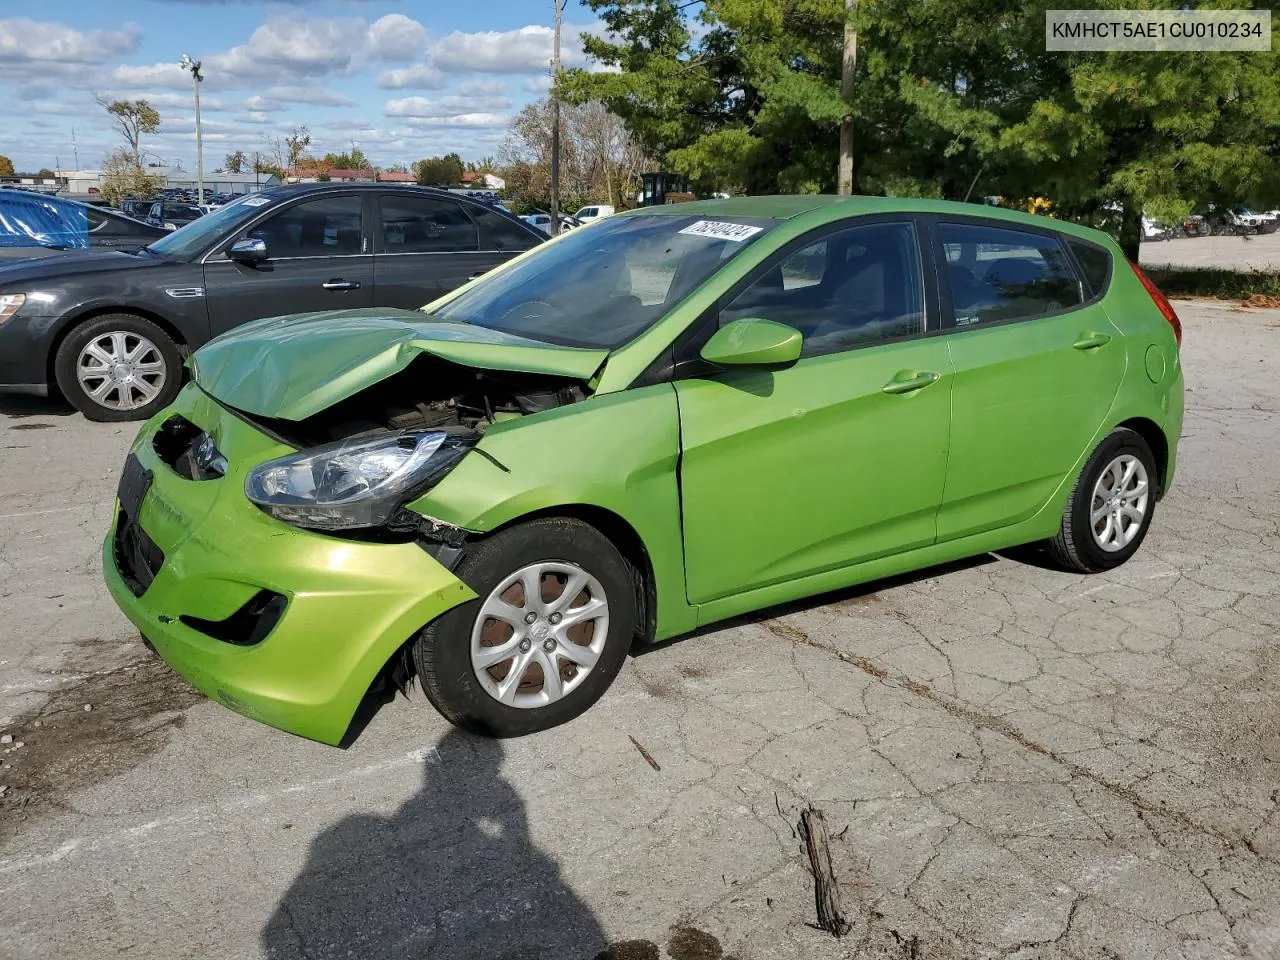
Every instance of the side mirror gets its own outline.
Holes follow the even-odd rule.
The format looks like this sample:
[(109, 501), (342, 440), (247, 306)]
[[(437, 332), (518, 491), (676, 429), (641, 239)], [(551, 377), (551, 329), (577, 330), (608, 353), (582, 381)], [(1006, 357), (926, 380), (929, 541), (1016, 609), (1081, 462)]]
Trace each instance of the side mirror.
[(802, 333), (792, 327), (766, 319), (744, 318), (732, 322), (719, 329), (702, 348), (701, 355), (704, 360), (722, 366), (743, 366), (776, 367), (789, 365), (800, 358), (803, 341)]
[(245, 238), (235, 242), (227, 253), (228, 258), (241, 263), (254, 264), (266, 261), (269, 257), (266, 242), (259, 238)]

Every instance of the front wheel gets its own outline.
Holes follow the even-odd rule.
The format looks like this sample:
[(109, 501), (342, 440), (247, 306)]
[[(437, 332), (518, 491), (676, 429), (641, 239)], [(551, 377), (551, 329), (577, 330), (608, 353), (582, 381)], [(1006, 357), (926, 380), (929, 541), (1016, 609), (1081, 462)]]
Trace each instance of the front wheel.
[(420, 682), (429, 700), (450, 722), (478, 733), (500, 737), (518, 736), (557, 726), (583, 713), (601, 697), (621, 669), (636, 629), (636, 589), (627, 561), (606, 537), (588, 524), (567, 518), (545, 518), (514, 526), (473, 545), (456, 574), (476, 592), (478, 599), (453, 609), (428, 625), (413, 645), (413, 655)]
[(1100, 572), (1119, 566), (1136, 552), (1148, 531), (1154, 510), (1158, 479), (1153, 455), (1145, 439), (1135, 431), (1118, 427), (1101, 443), (1088, 460), (1068, 498), (1058, 534), (1048, 542), (1049, 553), (1065, 568), (1086, 573)]
[(54, 371), (58, 386), (66, 398), (90, 420), (114, 422), (145, 419), (173, 401), (181, 387), (182, 359), (177, 346), (164, 330), (149, 320), (129, 314), (108, 314), (93, 319), (73, 329), (62, 342), (55, 356)]

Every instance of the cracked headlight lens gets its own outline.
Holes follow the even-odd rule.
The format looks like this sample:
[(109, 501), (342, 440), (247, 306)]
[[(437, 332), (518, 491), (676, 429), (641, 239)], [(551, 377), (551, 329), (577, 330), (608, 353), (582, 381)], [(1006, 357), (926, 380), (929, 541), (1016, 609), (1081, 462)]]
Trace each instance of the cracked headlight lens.
[(350, 439), (310, 449), (259, 465), (247, 474), (244, 494), (268, 514), (297, 526), (321, 530), (355, 529), (382, 526), (408, 500), (438, 482), (468, 451), (475, 441), (439, 432), (399, 432), (370, 437)]

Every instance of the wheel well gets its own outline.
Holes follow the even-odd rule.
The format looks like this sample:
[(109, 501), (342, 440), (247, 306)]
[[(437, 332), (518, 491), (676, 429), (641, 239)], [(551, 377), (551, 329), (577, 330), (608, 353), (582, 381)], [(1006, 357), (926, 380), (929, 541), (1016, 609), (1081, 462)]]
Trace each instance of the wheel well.
[(656, 586), (651, 560), (640, 536), (624, 518), (605, 508), (583, 504), (572, 504), (553, 507), (523, 515), (505, 524), (493, 532), (535, 519), (557, 517), (577, 519), (593, 527), (610, 540), (623, 556), (631, 571), (636, 588), (637, 616), (636, 640), (650, 642), (655, 634), (657, 609)]
[(1169, 449), (1168, 442), (1163, 430), (1154, 422), (1146, 418), (1138, 417), (1123, 422), (1117, 425), (1118, 428), (1128, 428), (1141, 435), (1151, 449), (1156, 462), (1160, 493), (1163, 493), (1167, 473)]
[(111, 314), (123, 314), (135, 316), (150, 321), (162, 329), (175, 343), (184, 357), (188, 354), (189, 343), (169, 320), (148, 310), (134, 307), (115, 307), (107, 306), (94, 308), (77, 315), (63, 325), (52, 342), (47, 358), (46, 380), (51, 385), (56, 384), (55, 367), (55, 358), (62, 344), (72, 331), (81, 325), (98, 317)]

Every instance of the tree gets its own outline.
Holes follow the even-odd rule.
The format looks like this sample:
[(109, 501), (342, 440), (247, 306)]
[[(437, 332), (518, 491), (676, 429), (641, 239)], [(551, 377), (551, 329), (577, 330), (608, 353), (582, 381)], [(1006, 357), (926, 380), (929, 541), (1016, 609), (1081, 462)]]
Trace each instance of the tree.
[(451, 153), (441, 157), (433, 157), (420, 160), (413, 164), (413, 171), (420, 185), (437, 186), (448, 186), (460, 182), (465, 167), (458, 153)]
[(96, 100), (107, 112), (113, 124), (125, 138), (135, 166), (142, 168), (141, 136), (156, 133), (162, 121), (157, 111), (145, 99), (133, 100), (110, 100), (99, 95)]
[(287, 164), (288, 168), (296, 168), (302, 165), (301, 161), (305, 158), (306, 152), (312, 141), (308, 127), (305, 125), (293, 128), (292, 133), (284, 138), (286, 150)]
[(44, 178), (54, 178), (56, 175), (53, 170), (46, 168), (41, 168), (36, 175), (37, 177)]
[(322, 160), (331, 168), (362, 170), (373, 170), (373, 165), (361, 149), (353, 142), (349, 152), (336, 153), (327, 153)]
[(149, 173), (136, 162), (135, 154), (126, 149), (120, 149), (105, 158), (102, 165), (101, 190), (103, 197), (114, 206), (118, 206), (122, 200), (131, 197), (149, 198), (164, 188), (166, 181), (163, 175)]
[(9, 157), (0, 154), (0, 176), (4, 176), (11, 177), (15, 175), (15, 169), (13, 164)]
[(226, 172), (234, 174), (240, 174), (244, 172), (246, 161), (246, 155), (242, 149), (225, 155), (223, 167)]
[[(603, 101), (663, 166), (692, 175), (703, 190), (735, 188), (757, 193), (831, 191), (835, 185), (840, 123), (851, 111), (857, 134), (853, 173), (854, 192), (977, 200), (984, 195), (1051, 200), (1055, 212), (1118, 232), (1127, 253), (1135, 257), (1142, 212), (1173, 218), (1209, 204), (1270, 202), (1280, 190), (1280, 64), (1276, 57), (1230, 53), (1046, 53), (1044, 31), (1046, 0), (936, 0), (927, 4), (858, 3), (851, 24), (859, 39), (851, 105), (840, 98), (841, 62), (846, 15), (844, 0), (713, 0), (697, 5), (678, 0), (584, 0), (608, 29), (607, 37), (583, 36), (586, 52), (613, 71), (566, 70), (556, 89), (568, 101)], [(1150, 7), (1178, 8), (1172, 0), (1154, 0)]]
[[(598, 101), (574, 105), (562, 105), (560, 130), (561, 148), (561, 187), (567, 207), (593, 201), (615, 204), (632, 186), (647, 158), (636, 138), (630, 135), (619, 117)], [(547, 205), (550, 197), (550, 160), (552, 136), (551, 100), (544, 99), (528, 105), (515, 117), (500, 151), (508, 193), (519, 208)]]

